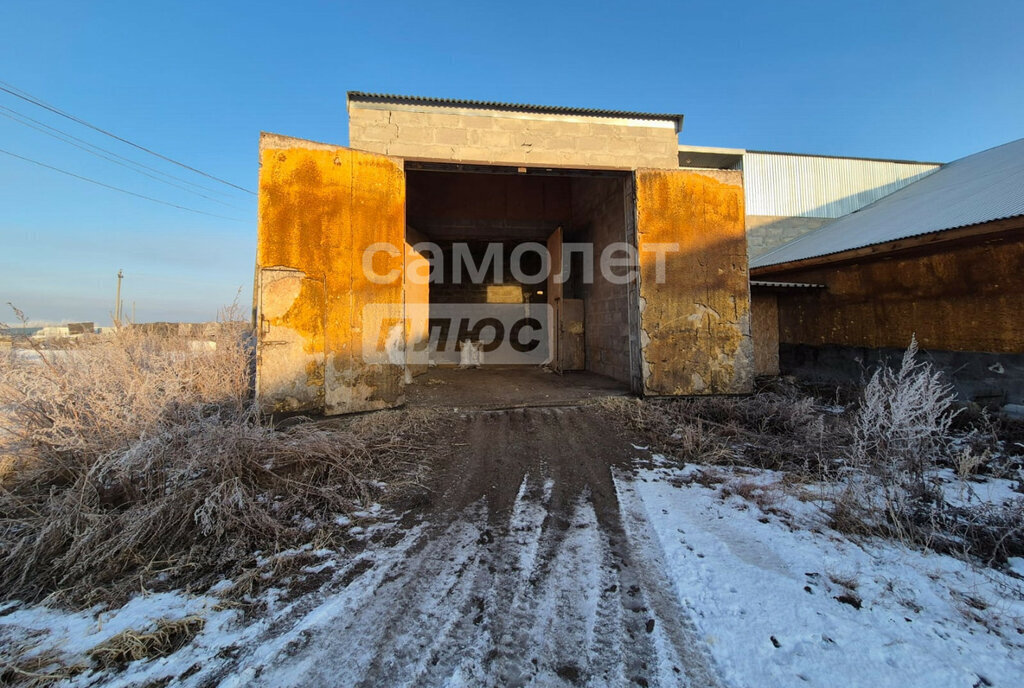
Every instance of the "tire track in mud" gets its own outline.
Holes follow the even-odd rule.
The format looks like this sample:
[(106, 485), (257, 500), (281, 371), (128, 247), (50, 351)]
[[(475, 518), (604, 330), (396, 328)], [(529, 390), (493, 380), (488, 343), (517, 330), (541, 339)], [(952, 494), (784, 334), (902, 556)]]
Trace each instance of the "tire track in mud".
[(370, 588), (356, 585), (336, 593), (352, 597), (337, 607), (344, 612), (309, 624), (309, 642), (296, 651), (269, 658), (254, 684), (324, 685), (481, 686), (569, 685), (720, 686), (708, 654), (676, 597), (641, 512), (621, 510), (611, 467), (625, 464), (638, 453), (594, 407), (532, 409), (464, 414), (452, 422), (450, 452), (437, 473), (434, 503), (415, 541), (390, 560), (388, 548), (375, 553), (376, 580)]

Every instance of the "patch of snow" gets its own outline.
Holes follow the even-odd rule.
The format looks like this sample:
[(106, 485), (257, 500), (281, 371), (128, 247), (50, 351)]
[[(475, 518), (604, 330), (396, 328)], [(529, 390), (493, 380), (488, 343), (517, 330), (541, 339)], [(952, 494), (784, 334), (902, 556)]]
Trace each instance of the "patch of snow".
[[(873, 540), (857, 545), (827, 528), (820, 513), (817, 529), (794, 529), (737, 497), (722, 501), (718, 490), (671, 480), (685, 473), (663, 469), (642, 471), (636, 478), (615, 477), (623, 511), (643, 511), (655, 533), (675, 590), (709, 646), (724, 680), (733, 686), (834, 686), (839, 676), (844, 686), (929, 686), (1017, 685), (1024, 670), (1024, 640), (1016, 630), (1024, 617), (1024, 601), (1020, 581), (991, 570), (977, 570), (952, 557), (906, 549), (891, 542)], [(812, 518), (815, 509), (781, 494), (779, 507), (801, 510), (804, 518)], [(769, 485), (767, 472), (756, 472), (748, 478)]]

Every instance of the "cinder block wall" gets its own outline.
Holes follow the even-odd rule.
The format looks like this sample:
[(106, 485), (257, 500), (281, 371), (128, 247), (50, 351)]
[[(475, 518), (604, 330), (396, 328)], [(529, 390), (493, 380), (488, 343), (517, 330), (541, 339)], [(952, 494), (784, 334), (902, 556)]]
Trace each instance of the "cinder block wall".
[(448, 161), (464, 163), (626, 169), (641, 167), (674, 168), (678, 167), (678, 135), (672, 122), (509, 112), (492, 110), (407, 106), (349, 102), (349, 146), (362, 150), (411, 159)]
[(627, 286), (614, 284), (601, 279), (600, 256), (605, 247), (611, 243), (625, 241), (625, 215), (624, 180), (613, 178), (573, 179), (572, 201), (576, 236), (573, 240), (593, 242), (595, 264), (593, 284), (583, 286), (584, 307), (584, 333), (587, 369), (626, 383), (630, 383), (629, 304)]
[(747, 242), (749, 258), (753, 259), (831, 222), (835, 218), (814, 217), (766, 216), (746, 215)]

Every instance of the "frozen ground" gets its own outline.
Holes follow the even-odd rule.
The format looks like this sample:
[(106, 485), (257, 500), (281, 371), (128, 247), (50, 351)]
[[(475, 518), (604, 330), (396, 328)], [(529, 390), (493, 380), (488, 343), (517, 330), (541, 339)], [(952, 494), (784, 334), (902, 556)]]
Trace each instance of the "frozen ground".
[(368, 544), (357, 556), (310, 550), (279, 554), (276, 561), (303, 556), (299, 587), (272, 578), (247, 609), (221, 605), (225, 584), (200, 597), (166, 593), (139, 596), (121, 610), (67, 614), (34, 607), (0, 607), (0, 642), (7, 653), (24, 646), (57, 651), (67, 665), (87, 661), (87, 650), (128, 628), (144, 631), (161, 618), (204, 617), (207, 625), (191, 643), (168, 657), (132, 663), (118, 673), (85, 670), (67, 682), (72, 685), (138, 686), (165, 681), (184, 686), (385, 685), (452, 686), (502, 685), (689, 686), (1019, 686), (1024, 675), (1024, 600), (1021, 578), (881, 541), (854, 542), (828, 529), (808, 487), (787, 484), (780, 473), (670, 467), (625, 442), (592, 416), (573, 410), (545, 409), (477, 414), (458, 426), (451, 443), (458, 448), (436, 508), (399, 518), (381, 514), (376, 526), (353, 526)]

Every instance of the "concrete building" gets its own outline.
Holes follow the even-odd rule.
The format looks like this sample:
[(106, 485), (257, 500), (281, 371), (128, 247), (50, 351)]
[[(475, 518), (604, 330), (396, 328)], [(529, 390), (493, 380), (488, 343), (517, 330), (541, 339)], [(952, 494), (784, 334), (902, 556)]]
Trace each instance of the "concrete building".
[[(268, 410), (344, 413), (401, 405), (407, 383), (429, 366), (440, 313), (490, 322), (509, 309), (529, 315), (538, 307), (545, 316), (522, 321), (543, 324), (544, 361), (572, 385), (571, 371), (583, 369), (639, 394), (668, 395), (750, 392), (753, 374), (742, 176), (740, 170), (680, 170), (678, 140), (683, 116), (353, 93), (348, 97), (349, 148), (263, 133), (260, 144), (259, 222), (254, 316), (258, 327), (257, 395)], [(467, 283), (447, 268), (434, 273), (436, 263), (452, 266), (462, 262), (488, 266)], [(527, 275), (496, 271), (492, 263), (535, 255)], [(461, 332), (458, 341), (473, 349), (478, 330)], [(541, 282), (528, 278), (544, 272), (544, 259), (551, 268)]]
[(862, 208), (936, 171), (940, 167), (939, 163), (898, 160), (811, 155), (726, 148), (679, 146), (679, 167), (743, 170), (748, 254), (753, 259), (803, 235)]
[(950, 377), (964, 399), (992, 405), (1024, 404), (1024, 143), (1022, 139), (954, 161), (888, 196), (752, 260), (755, 335), (767, 349), (776, 337), (780, 346), (782, 371), (827, 381), (859, 379), (868, 365), (901, 352), (915, 335), (922, 350)]

